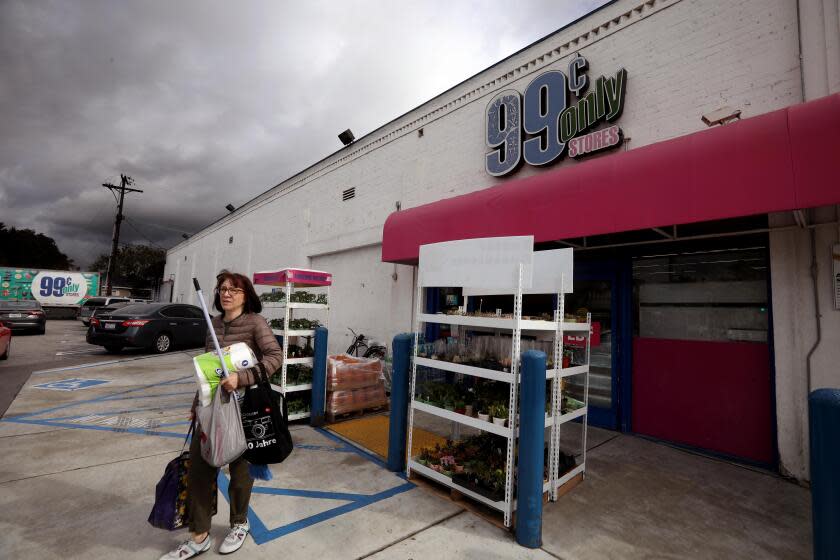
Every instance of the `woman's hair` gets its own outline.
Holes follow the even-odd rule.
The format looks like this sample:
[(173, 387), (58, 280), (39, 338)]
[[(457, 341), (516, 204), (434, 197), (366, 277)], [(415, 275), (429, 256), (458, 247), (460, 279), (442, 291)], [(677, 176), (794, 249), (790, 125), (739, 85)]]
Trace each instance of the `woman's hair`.
[(224, 269), (216, 276), (216, 285), (214, 293), (214, 301), (213, 305), (216, 310), (223, 313), (223, 309), (221, 305), (219, 289), (223, 283), (227, 280), (235, 287), (243, 290), (245, 299), (243, 313), (260, 313), (262, 310), (262, 304), (249, 278), (241, 274), (231, 272)]

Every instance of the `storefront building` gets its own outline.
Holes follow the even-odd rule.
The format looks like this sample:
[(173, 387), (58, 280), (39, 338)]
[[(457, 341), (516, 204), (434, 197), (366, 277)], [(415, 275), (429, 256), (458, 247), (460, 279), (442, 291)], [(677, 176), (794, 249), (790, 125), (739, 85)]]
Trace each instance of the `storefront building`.
[(693, 0), (616, 0), (476, 75), (269, 190), (168, 252), (165, 279), (174, 279), (173, 298), (189, 301), (191, 276), (209, 283), (221, 267), (246, 273), (292, 265), (333, 272), (330, 349), (338, 352), (349, 344), (348, 327), (383, 341), (412, 328), (416, 258), (420, 244), (456, 239), (508, 235), (534, 235), (537, 249), (575, 248), (574, 292), (566, 305), (591, 311), (601, 330), (599, 347), (592, 349), (592, 422), (767, 467), (808, 481), (807, 399), (809, 389), (840, 386), (840, 227), (837, 214), (840, 207), (840, 18), (837, 3), (829, 0), (750, 0), (736, 3)]

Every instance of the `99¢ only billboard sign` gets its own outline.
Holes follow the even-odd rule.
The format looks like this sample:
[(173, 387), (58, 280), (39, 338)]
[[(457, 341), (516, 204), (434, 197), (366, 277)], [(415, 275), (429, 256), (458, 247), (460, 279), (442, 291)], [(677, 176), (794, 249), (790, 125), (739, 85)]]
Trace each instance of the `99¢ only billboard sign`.
[(0, 300), (20, 301), (35, 300), (46, 306), (71, 306), (80, 305), (87, 298), (97, 295), (99, 287), (99, 277), (98, 273), (6, 268), (0, 266)]
[(588, 73), (588, 61), (579, 54), (569, 64), (567, 73), (555, 70), (541, 74), (531, 81), (522, 95), (516, 90), (505, 90), (494, 96), (487, 106), (485, 116), (486, 146), (490, 149), (485, 155), (485, 169), (491, 176), (504, 176), (516, 170), (523, 161), (534, 166), (546, 166), (556, 161), (566, 153), (571, 157), (577, 157), (617, 145), (621, 142), (622, 130), (615, 125), (590, 132), (596, 125), (618, 119), (623, 111), (628, 72), (622, 67), (612, 76), (599, 76), (591, 87)]

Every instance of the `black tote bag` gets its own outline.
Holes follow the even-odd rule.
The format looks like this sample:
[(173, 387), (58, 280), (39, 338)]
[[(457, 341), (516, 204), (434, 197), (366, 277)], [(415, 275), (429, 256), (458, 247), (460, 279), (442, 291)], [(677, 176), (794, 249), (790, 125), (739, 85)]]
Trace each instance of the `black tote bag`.
[(294, 447), (288, 427), (286, 398), (279, 392), (273, 389), (266, 376), (264, 370), (260, 367), (257, 384), (247, 388), (240, 404), (242, 422), (248, 447), (243, 455), (249, 463), (256, 465), (281, 463), (288, 457)]

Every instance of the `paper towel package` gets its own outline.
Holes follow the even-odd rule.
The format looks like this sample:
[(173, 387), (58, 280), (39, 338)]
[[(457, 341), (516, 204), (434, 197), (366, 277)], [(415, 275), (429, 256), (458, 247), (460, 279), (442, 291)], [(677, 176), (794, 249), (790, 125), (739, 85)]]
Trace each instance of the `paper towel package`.
[[(219, 358), (216, 352), (207, 352), (193, 358), (199, 394), (199, 401), (202, 406), (207, 406), (211, 403), (223, 372)], [(241, 371), (256, 365), (256, 357), (248, 345), (242, 342), (221, 348), (229, 372)]]

